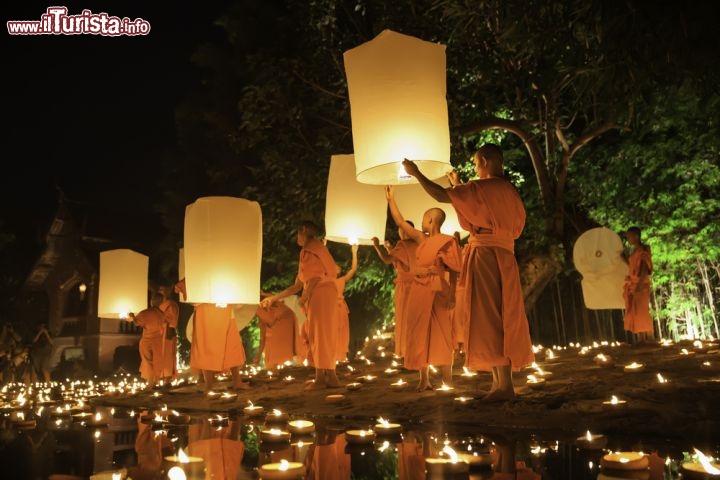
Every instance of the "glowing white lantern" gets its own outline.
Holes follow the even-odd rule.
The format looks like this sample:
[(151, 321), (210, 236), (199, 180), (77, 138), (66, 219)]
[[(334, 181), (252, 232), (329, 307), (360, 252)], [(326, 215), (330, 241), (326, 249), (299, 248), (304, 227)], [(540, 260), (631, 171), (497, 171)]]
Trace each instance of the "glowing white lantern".
[(372, 245), (372, 237), (377, 237), (384, 242), (387, 216), (387, 204), (383, 186), (360, 183), (356, 179), (354, 155), (333, 155), (331, 158), (326, 195), (325, 222), (326, 238), (331, 241), (352, 244)]
[(417, 183), (414, 178), (407, 176), (400, 163), (405, 158), (413, 160), (428, 178), (437, 179), (450, 170), (450, 143), (446, 94), (446, 69), (445, 46), (385, 29), (373, 39), (344, 53), (344, 62), (348, 85), (357, 181), (364, 183), (385, 185), (390, 184)]
[(577, 240), (573, 249), (573, 260), (576, 268), (582, 276), (582, 288), (585, 305), (589, 309), (624, 309), (623, 290), (624, 279), (629, 269), (621, 257), (623, 246), (621, 238), (613, 231), (603, 226), (585, 231)]
[[(446, 218), (441, 228), (441, 232), (450, 235), (459, 232), (462, 238), (466, 237), (470, 234), (461, 227), (455, 210), (451, 204), (438, 202), (428, 195), (424, 189), (418, 184), (412, 185), (402, 185), (394, 188), (395, 199), (401, 213), (406, 220), (412, 221), (417, 229), (421, 229), (422, 218), (424, 214), (428, 209), (437, 207), (442, 209), (446, 213)], [(446, 178), (435, 181), (445, 187), (449, 187), (449, 182)]]
[(118, 249), (101, 252), (100, 251), (98, 313), (99, 318), (126, 318), (129, 312), (136, 313), (148, 307), (148, 256), (128, 249)]
[(184, 230), (184, 256), (185, 280), (187, 291), (187, 303), (237, 304), (259, 304), (262, 245), (262, 220), (260, 204), (241, 198), (222, 196), (200, 198), (186, 207)]

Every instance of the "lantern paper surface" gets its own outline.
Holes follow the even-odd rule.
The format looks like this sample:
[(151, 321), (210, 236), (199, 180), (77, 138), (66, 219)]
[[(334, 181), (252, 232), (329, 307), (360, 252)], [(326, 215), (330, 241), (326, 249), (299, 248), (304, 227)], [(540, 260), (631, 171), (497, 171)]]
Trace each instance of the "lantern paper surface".
[(355, 175), (355, 163), (353, 155), (333, 155), (331, 158), (326, 195), (325, 222), (326, 238), (331, 241), (351, 244), (372, 245), (372, 237), (378, 237), (382, 243), (385, 237), (385, 230), (387, 218), (387, 202), (385, 198), (384, 187), (379, 185), (371, 185), (358, 182)]
[(117, 249), (100, 252), (98, 312), (98, 318), (126, 318), (129, 312), (136, 313), (148, 307), (148, 256), (128, 249)]
[(623, 246), (621, 238), (613, 231), (603, 226), (585, 231), (577, 240), (573, 249), (573, 260), (576, 268), (582, 276), (582, 288), (585, 305), (589, 309), (624, 309), (623, 290), (623, 283), (628, 271), (628, 267), (621, 257)]
[[(396, 202), (401, 213), (405, 219), (413, 222), (416, 229), (420, 230), (424, 213), (431, 208), (440, 208), (446, 213), (446, 218), (441, 228), (441, 232), (445, 234), (452, 235), (458, 231), (463, 239), (470, 234), (462, 228), (458, 219), (456, 212), (451, 203), (441, 203), (436, 201), (418, 184), (411, 185), (403, 185), (394, 187), (394, 193)], [(449, 182), (446, 178), (435, 181), (445, 187), (449, 187)]]
[(261, 259), (262, 253), (262, 219), (260, 205), (256, 202), (240, 198), (224, 196), (202, 197), (186, 207), (184, 230), (184, 253), (185, 277), (188, 303), (241, 304), (251, 304), (255, 305), (259, 304)]
[(382, 185), (392, 184), (417, 183), (415, 179), (406, 175), (400, 163), (405, 158), (415, 161), (423, 173), (430, 179), (440, 178), (452, 168), (450, 164), (450, 144), (446, 90), (446, 69), (445, 46), (385, 29), (373, 39), (344, 53), (344, 63), (348, 86), (357, 180), (362, 183)]

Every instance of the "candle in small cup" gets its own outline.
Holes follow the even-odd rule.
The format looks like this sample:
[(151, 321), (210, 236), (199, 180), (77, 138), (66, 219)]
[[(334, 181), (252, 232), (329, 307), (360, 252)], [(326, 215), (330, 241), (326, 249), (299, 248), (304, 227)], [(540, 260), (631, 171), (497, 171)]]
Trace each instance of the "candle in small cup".
[(427, 478), (445, 478), (449, 476), (453, 478), (458, 475), (469, 475), (469, 470), (470, 464), (466, 461), (459, 459), (457, 454), (450, 446), (445, 446), (443, 452), (449, 456), (443, 457), (426, 458), (425, 463)]
[(345, 436), (347, 443), (358, 444), (362, 444), (373, 443), (376, 437), (376, 433), (372, 430), (364, 430), (348, 430), (345, 432)]
[(630, 373), (634, 373), (643, 371), (645, 367), (644, 364), (642, 364), (635, 362), (633, 362), (629, 364), (624, 366), (624, 371)]
[(389, 435), (399, 433), (402, 431), (402, 426), (397, 423), (392, 423), (382, 417), (380, 417), (377, 422), (373, 429), (376, 434), (381, 435)]
[(181, 447), (177, 454), (164, 457), (163, 462), (165, 471), (167, 472), (174, 467), (180, 468), (185, 474), (187, 478), (204, 478), (205, 472), (205, 462), (203, 458), (194, 456), (188, 456)]
[(345, 396), (341, 394), (330, 394), (332, 395), (327, 395), (325, 398), (327, 403), (339, 403), (344, 401), (345, 400)]
[(696, 448), (694, 448), (695, 454), (695, 459), (691, 461), (685, 462), (681, 465), (682, 478), (693, 479), (701, 479), (705, 480), (710, 479), (720, 479), (720, 464), (714, 463), (714, 459), (707, 456)]
[(352, 391), (359, 390), (362, 386), (362, 384), (358, 382), (352, 382), (347, 384), (346, 385), (346, 389), (350, 391)]
[(615, 452), (604, 455), (601, 460), (601, 466), (606, 469), (613, 470), (643, 470), (648, 468), (649, 464), (648, 456), (641, 452), (634, 452)]
[(305, 465), (300, 462), (289, 462), (283, 458), (280, 462), (264, 464), (260, 467), (259, 472), (260, 479), (265, 480), (280, 480), (304, 478), (306, 473)]
[(408, 386), (408, 382), (407, 382), (401, 378), (396, 381), (390, 384), (390, 388), (393, 390), (404, 390)]
[(617, 396), (613, 395), (612, 395), (610, 400), (604, 401), (603, 402), (603, 406), (607, 407), (608, 408), (621, 408), (627, 405), (627, 402), (624, 400), (620, 400)]
[(605, 448), (607, 444), (607, 436), (600, 434), (593, 434), (588, 430), (585, 435), (581, 436), (576, 439), (575, 443), (579, 448), (587, 450), (601, 450)]
[(293, 420), (288, 423), (288, 430), (293, 434), (301, 435), (308, 434), (315, 432), (315, 426), (314, 422), (307, 420)]
[(243, 411), (246, 415), (251, 417), (260, 416), (264, 414), (264, 407), (255, 405), (250, 402), (249, 401), (250, 405), (244, 407)]
[(534, 375), (528, 375), (527, 378), (527, 385), (531, 388), (535, 389), (539, 389), (543, 387), (545, 384), (545, 379), (541, 377), (537, 377)]
[(289, 442), (290, 438), (290, 432), (283, 430), (275, 428), (263, 430), (260, 433), (260, 437), (262, 441), (269, 442)]

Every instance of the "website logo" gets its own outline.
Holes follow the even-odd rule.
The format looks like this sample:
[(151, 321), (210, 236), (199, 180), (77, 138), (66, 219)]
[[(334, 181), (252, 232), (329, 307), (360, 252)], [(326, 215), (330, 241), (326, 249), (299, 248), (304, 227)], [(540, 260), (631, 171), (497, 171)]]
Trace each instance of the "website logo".
[(126, 17), (121, 18), (104, 13), (94, 14), (88, 9), (83, 10), (80, 15), (68, 15), (68, 8), (60, 6), (48, 7), (46, 13), (42, 14), (39, 21), (7, 21), (8, 33), (12, 35), (73, 35), (86, 34), (108, 36), (126, 36), (147, 35), (150, 31), (150, 23), (140, 18), (133, 20)]

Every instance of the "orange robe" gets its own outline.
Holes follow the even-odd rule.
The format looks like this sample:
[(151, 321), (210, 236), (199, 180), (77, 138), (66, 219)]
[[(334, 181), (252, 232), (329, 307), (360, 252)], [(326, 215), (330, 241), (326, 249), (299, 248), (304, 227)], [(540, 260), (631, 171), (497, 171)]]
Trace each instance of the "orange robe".
[[(464, 299), (465, 292), (463, 286), (458, 282), (455, 294), (455, 305), (451, 312), (453, 333), (453, 340), (455, 348), (459, 347), (459, 343), (465, 344), (465, 331), (467, 327), (468, 320), (467, 315), (467, 309), (465, 308)], [(468, 245), (466, 244), (460, 252), (463, 259), (469, 246)]]
[(204, 370), (221, 372), (237, 366), (242, 366), (246, 360), (245, 352), (236, 323), (233, 317), (233, 310), (231, 306), (219, 307), (212, 304), (203, 303), (196, 306), (193, 321), (192, 340), (190, 358), (190, 367), (194, 370)]
[(633, 250), (628, 260), (628, 275), (625, 280), (623, 291), (623, 296), (625, 303), (624, 330), (634, 333), (653, 332), (653, 324), (649, 309), (650, 301), (650, 277), (653, 267), (650, 249), (648, 246), (641, 246)]
[(188, 426), (188, 443), (186, 455), (204, 458), (206, 471), (205, 479), (232, 480), (238, 479), (245, 448), (243, 441), (237, 440), (238, 434), (236, 426), (231, 421), (229, 426), (219, 431), (206, 421), (202, 421)]
[(165, 342), (163, 356), (164, 360), (163, 362), (162, 377), (166, 377), (177, 378), (177, 363), (176, 359), (177, 345), (177, 330), (179, 318), (179, 307), (178, 303), (171, 299), (167, 299), (161, 303), (160, 308), (162, 310), (167, 329), (173, 328), (174, 334), (173, 338), (167, 338), (168, 335), (165, 336)]
[(447, 190), (462, 227), (471, 233), (464, 256), (460, 284), (463, 294), (461, 315), (467, 318), (464, 338), (466, 346), (466, 367), (477, 370), (489, 371), (494, 367), (510, 364), (515, 372), (534, 362), (534, 357), (517, 262), (514, 253), (514, 242), (521, 234), (525, 224), (526, 213), (522, 199), (514, 187), (505, 178), (493, 178), (474, 180)]
[(287, 361), (292, 361), (297, 353), (300, 340), (298, 320), (293, 310), (282, 302), (276, 302), (267, 308), (258, 308), (256, 313), (258, 317), (260, 330), (261, 342), (264, 346), (264, 360), (267, 368), (273, 368)]
[(351, 471), (351, 456), (345, 453), (346, 442), (344, 433), (336, 435), (334, 443), (328, 444), (315, 444), (311, 447), (311, 451), (308, 455), (310, 461), (306, 480), (348, 480), (352, 478)]
[(316, 369), (334, 369), (337, 346), (337, 300), (338, 294), (335, 280), (337, 269), (335, 262), (326, 246), (319, 239), (309, 239), (301, 249), (298, 270), (298, 277), (304, 285), (303, 290), (307, 288), (308, 282), (315, 278), (319, 279), (306, 306), (307, 316), (309, 347), (309, 355)]
[(340, 277), (335, 279), (338, 296), (337, 302), (338, 302), (337, 310), (338, 334), (337, 340), (336, 359), (338, 361), (345, 361), (348, 357), (350, 337), (349, 316), (349, 308), (344, 296), (344, 291), (346, 283), (344, 278)]
[(163, 456), (171, 454), (164, 450), (170, 447), (170, 442), (167, 436), (163, 435), (158, 435), (153, 431), (150, 423), (144, 423), (140, 421), (140, 417), (138, 417), (137, 425), (138, 429), (134, 446), (137, 457), (136, 466), (129, 469), (128, 473), (131, 478), (144, 479), (157, 479), (161, 477), (161, 472)]
[(149, 381), (157, 381), (161, 376), (163, 365), (162, 357), (164, 324), (164, 318), (161, 310), (155, 307), (151, 307), (143, 310), (135, 316), (134, 323), (142, 328), (142, 334), (139, 343), (139, 353), (141, 358), (140, 373), (142, 378)]
[(404, 323), (404, 313), (414, 276), (412, 272), (415, 265), (416, 250), (418, 245), (414, 240), (406, 239), (398, 241), (394, 248), (389, 252), (393, 257), (393, 265), (396, 272), (394, 296), (395, 316), (395, 326), (394, 330), (395, 346), (394, 353), (403, 358), (405, 354), (406, 336), (406, 329)]
[(397, 468), (398, 480), (424, 480), (426, 476), (425, 456), (423, 447), (423, 443), (410, 439), (404, 438), (403, 441), (397, 444), (398, 452)]
[(449, 271), (460, 272), (461, 266), (460, 249), (454, 237), (443, 234), (438, 234), (427, 237), (416, 249), (416, 268), (432, 268), (429, 274), (416, 275), (410, 288), (409, 300), (404, 310), (404, 320), (407, 333), (404, 367), (411, 370), (420, 370), (429, 364), (440, 365), (452, 365), (453, 349), (452, 322), (450, 304), (452, 292), (446, 276)]

